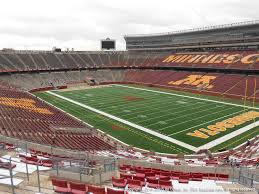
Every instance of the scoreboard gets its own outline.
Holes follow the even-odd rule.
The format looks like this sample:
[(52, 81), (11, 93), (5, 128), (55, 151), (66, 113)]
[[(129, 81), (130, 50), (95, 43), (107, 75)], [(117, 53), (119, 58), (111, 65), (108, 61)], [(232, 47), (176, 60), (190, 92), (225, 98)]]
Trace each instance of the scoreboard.
[(106, 39), (101, 40), (101, 50), (115, 50), (116, 48), (116, 41), (114, 40), (112, 40), (108, 38)]

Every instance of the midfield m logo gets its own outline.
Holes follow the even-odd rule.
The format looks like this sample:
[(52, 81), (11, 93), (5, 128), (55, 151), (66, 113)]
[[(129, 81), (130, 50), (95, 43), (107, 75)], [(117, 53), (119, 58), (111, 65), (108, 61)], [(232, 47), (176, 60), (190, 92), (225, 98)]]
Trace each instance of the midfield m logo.
[(172, 81), (167, 84), (178, 86), (183, 84), (186, 85), (196, 86), (198, 88), (204, 88), (209, 89), (213, 88), (213, 85), (210, 84), (213, 80), (217, 78), (217, 76), (211, 76), (195, 75), (189, 75), (189, 76), (183, 79), (176, 81)]

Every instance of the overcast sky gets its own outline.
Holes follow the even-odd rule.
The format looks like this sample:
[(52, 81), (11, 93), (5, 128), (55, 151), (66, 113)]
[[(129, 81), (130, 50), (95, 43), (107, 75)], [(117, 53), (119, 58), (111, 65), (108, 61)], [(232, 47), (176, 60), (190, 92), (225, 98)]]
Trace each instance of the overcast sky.
[(137, 34), (165, 32), (212, 25), (254, 20), (259, 19), (259, 0), (2, 0), (0, 6), (0, 48), (31, 49), (45, 49), (49, 50), (54, 46), (65, 48), (75, 48), (75, 50), (100, 50), (100, 45), (99, 40), (108, 37), (117, 40), (117, 49), (125, 49), (125, 43), (123, 37), (126, 34)]

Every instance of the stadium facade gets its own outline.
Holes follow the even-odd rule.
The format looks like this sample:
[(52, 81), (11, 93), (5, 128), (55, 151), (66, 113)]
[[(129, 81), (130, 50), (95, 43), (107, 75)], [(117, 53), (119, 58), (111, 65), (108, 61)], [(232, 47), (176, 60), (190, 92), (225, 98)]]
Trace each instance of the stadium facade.
[(258, 49), (259, 39), (259, 21), (252, 21), (250, 22), (238, 23), (226, 25), (212, 26), (201, 28), (179, 31), (157, 34), (135, 35), (125, 35), (126, 46), (127, 50), (156, 50), (163, 51), (161, 50), (174, 51), (189, 51), (194, 50), (198, 51), (211, 50), (223, 50), (221, 49), (229, 50), (238, 49), (236, 50), (245, 49)]

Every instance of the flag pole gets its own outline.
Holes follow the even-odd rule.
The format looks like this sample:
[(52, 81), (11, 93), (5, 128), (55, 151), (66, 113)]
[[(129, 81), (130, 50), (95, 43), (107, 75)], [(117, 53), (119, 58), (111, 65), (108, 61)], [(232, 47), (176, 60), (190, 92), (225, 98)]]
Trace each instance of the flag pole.
[(256, 92), (257, 82), (256, 78), (254, 78), (254, 94), (253, 103), (253, 107), (255, 107), (256, 96)]
[(245, 110), (246, 103), (247, 91), (247, 85), (248, 83), (246, 78), (246, 84), (245, 91), (244, 104), (244, 112)]

